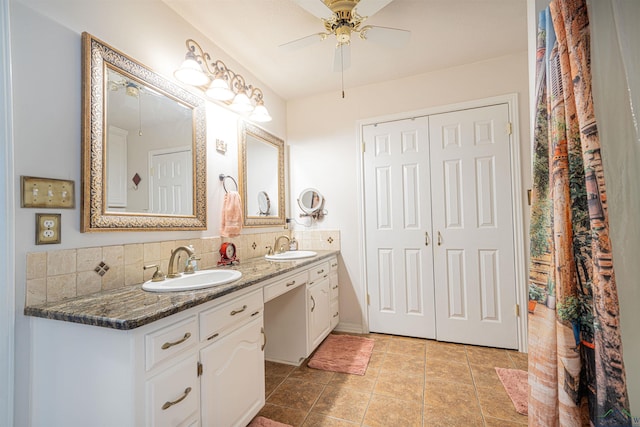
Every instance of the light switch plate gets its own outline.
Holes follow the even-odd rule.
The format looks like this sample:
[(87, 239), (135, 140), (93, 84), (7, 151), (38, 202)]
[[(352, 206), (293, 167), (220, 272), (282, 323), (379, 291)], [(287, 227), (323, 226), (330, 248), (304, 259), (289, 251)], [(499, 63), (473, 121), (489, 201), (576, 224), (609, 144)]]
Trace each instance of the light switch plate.
[(52, 214), (36, 213), (36, 245), (61, 243), (61, 214)]
[(25, 176), (21, 176), (21, 207), (26, 208), (69, 208), (71, 209), (75, 207), (74, 190), (74, 181), (70, 180), (65, 180)]

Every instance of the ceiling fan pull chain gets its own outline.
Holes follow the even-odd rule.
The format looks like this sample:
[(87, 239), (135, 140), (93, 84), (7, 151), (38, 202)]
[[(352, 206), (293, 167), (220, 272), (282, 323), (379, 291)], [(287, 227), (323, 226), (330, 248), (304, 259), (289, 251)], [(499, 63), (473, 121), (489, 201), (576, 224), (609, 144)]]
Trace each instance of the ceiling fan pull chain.
[(343, 45), (340, 45), (341, 57), (341, 77), (342, 95), (342, 99), (346, 98), (345, 97), (344, 84), (344, 54)]

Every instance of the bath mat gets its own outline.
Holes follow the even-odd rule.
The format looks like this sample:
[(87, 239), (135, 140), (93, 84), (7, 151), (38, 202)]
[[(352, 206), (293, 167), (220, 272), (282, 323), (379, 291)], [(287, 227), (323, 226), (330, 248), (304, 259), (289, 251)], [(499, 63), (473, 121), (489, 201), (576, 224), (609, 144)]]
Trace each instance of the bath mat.
[(247, 427), (292, 427), (291, 425), (282, 423), (275, 421), (269, 419), (261, 416), (256, 416)]
[(374, 345), (374, 340), (367, 338), (348, 335), (338, 335), (330, 334), (319, 347), (308, 363), (308, 367), (329, 371), (360, 375), (364, 375), (368, 365)]
[(511, 399), (517, 412), (523, 415), (528, 415), (528, 373), (522, 370), (501, 368), (495, 367), (496, 371), (507, 393)]

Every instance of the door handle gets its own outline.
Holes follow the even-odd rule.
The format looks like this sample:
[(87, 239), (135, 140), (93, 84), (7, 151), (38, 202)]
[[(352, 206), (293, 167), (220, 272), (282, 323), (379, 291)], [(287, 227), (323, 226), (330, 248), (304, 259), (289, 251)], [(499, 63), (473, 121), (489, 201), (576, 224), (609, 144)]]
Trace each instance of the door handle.
[(425, 232), (425, 246), (429, 246), (430, 240), (429, 241), (429, 236), (428, 232)]
[(438, 243), (437, 241), (438, 246), (441, 246), (442, 244), (442, 236), (439, 230), (438, 233)]
[(311, 312), (315, 311), (314, 310), (316, 305), (315, 300), (312, 295), (310, 297), (313, 304), (313, 306), (311, 308)]
[(264, 349), (266, 346), (267, 341), (267, 337), (263, 326), (261, 329), (262, 336), (263, 334), (263, 339), (264, 339), (263, 343), (261, 347), (261, 351), (264, 351)]

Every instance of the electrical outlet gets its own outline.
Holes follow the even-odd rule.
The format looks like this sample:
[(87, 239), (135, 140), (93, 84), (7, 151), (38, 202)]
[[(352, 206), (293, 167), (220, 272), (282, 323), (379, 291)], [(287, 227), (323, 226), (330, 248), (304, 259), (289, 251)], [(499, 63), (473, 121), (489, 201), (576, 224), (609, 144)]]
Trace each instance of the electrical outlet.
[(61, 242), (61, 236), (60, 232), (61, 228), (60, 224), (61, 222), (61, 214), (36, 214), (36, 245), (47, 244), (55, 244)]

